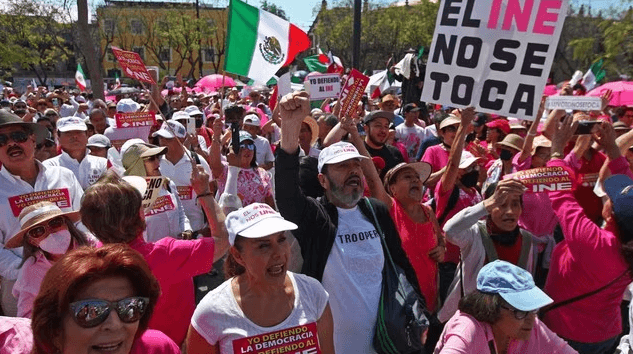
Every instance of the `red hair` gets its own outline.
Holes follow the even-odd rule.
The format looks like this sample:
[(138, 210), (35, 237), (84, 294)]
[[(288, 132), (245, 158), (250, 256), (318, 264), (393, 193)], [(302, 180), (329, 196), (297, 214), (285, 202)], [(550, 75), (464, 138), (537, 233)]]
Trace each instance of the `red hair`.
[(58, 352), (62, 350), (59, 346), (63, 332), (63, 320), (69, 313), (69, 304), (76, 301), (77, 294), (94, 282), (102, 279), (119, 276), (129, 279), (135, 289), (135, 296), (149, 297), (150, 301), (147, 310), (140, 320), (136, 338), (146, 330), (160, 292), (159, 285), (141, 254), (123, 243), (106, 245), (100, 248), (95, 248), (86, 246), (78, 248), (69, 252), (52, 266), (43, 279), (39, 293), (34, 302), (32, 317), (32, 326), (34, 345), (32, 354), (42, 354)]

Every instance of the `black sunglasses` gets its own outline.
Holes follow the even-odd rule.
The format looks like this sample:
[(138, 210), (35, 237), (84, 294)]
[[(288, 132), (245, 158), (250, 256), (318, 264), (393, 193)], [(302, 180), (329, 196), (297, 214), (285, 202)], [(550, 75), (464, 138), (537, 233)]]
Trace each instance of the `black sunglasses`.
[(253, 150), (255, 149), (255, 145), (252, 143), (242, 143), (239, 145), (241, 150), (245, 148), (252, 151)]
[(129, 297), (114, 302), (98, 299), (91, 299), (74, 302), (70, 304), (71, 315), (76, 323), (83, 328), (89, 328), (97, 326), (103, 323), (108, 317), (113, 308), (118, 315), (120, 320), (125, 323), (132, 323), (140, 320), (148, 308), (149, 302), (149, 298), (145, 297)]
[(526, 318), (529, 314), (534, 314), (538, 313), (538, 310), (530, 311), (524, 311), (512, 308), (505, 306), (502, 305), (501, 307), (512, 312), (513, 312), (514, 316), (517, 320), (522, 320)]
[(36, 149), (42, 149), (43, 147), (50, 148), (54, 147), (55, 145), (55, 143), (53, 141), (47, 140), (43, 143), (37, 144)]
[(27, 141), (29, 136), (30, 135), (23, 131), (15, 131), (8, 134), (0, 134), (0, 147), (2, 147), (8, 144), (9, 140), (11, 140), (17, 143), (23, 143)]

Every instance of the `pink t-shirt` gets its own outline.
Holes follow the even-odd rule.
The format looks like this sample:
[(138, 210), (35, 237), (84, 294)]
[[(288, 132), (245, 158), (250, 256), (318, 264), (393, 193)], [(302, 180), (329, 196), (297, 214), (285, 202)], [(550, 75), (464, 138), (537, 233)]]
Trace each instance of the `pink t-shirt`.
[[(632, 280), (630, 275), (621, 276), (629, 267), (621, 253), (621, 244), (615, 230), (603, 229), (591, 221), (571, 191), (558, 191), (549, 193), (553, 208), (558, 216), (565, 239), (555, 246), (552, 253), (550, 267), (544, 290), (556, 303), (599, 289), (619, 277), (618, 281), (607, 288), (591, 296), (552, 310), (546, 313), (543, 320), (554, 332), (567, 339), (585, 343), (597, 343), (615, 337), (622, 332), (621, 313), (620, 306), (625, 288)], [(632, 176), (625, 158), (621, 157), (610, 162), (609, 167), (612, 174), (626, 174)], [(561, 159), (553, 159), (548, 162), (548, 166), (571, 166)]]
[(447, 165), (450, 151), (450, 149), (445, 148), (443, 144), (440, 144), (429, 147), (425, 152), (421, 160), (430, 164), (431, 164), (433, 173), (438, 171)]
[[(422, 293), (426, 300), (428, 310), (432, 313), (435, 311), (436, 301), (438, 289), (437, 268), (437, 263), (427, 255), (431, 250), (437, 246), (437, 241), (435, 235), (434, 223), (430, 220), (425, 223), (418, 223), (413, 221), (406, 212), (403, 206), (396, 200), (392, 198), (392, 206), (390, 210), (390, 214), (397, 228), (401, 239), (402, 247), (415, 271)], [(422, 205), (428, 220), (432, 211), (429, 207)]]
[(129, 354), (179, 354), (181, 353), (180, 349), (176, 343), (162, 332), (156, 330), (148, 329), (138, 338), (134, 342)]
[[(539, 240), (544, 241), (541, 236), (551, 236), (558, 221), (558, 219), (552, 207), (548, 194), (545, 191), (540, 193), (524, 193), (522, 197), (523, 199), (523, 208), (522, 213), (519, 219), (519, 226), (531, 232)], [(523, 171), (531, 168), (532, 158), (531, 156), (521, 163), (519, 161), (520, 154), (514, 155), (513, 164), (517, 171)]]
[[(237, 182), (237, 191), (238, 195), (242, 201), (243, 207), (253, 203), (265, 203), (267, 197), (272, 197), (273, 193), (270, 173), (261, 168), (246, 168), (239, 171)], [(228, 163), (223, 162), (223, 170), (221, 176), (217, 178), (218, 188), (218, 195), (220, 195), (224, 192), (228, 171)]]
[(47, 259), (41, 251), (37, 251), (33, 257), (29, 257), (20, 269), (16, 282), (12, 290), (12, 294), (18, 301), (17, 316), (31, 318), (33, 306), (33, 302), (39, 291), (43, 278), (48, 270), (52, 267), (52, 263)]
[[(473, 317), (458, 310), (447, 323), (438, 342), (433, 354), (461, 354), (466, 353), (491, 354), (490, 345), (491, 340), (496, 352), (498, 351), (494, 342), (494, 337), (491, 325), (487, 323), (478, 321)], [(578, 352), (572, 348), (562, 339), (549, 329), (536, 317), (535, 322), (529, 340), (520, 340), (514, 339), (510, 340), (506, 354), (544, 353), (553, 354), (572, 354)]]
[(140, 235), (128, 245), (142, 254), (160, 285), (161, 293), (149, 323), (149, 328), (160, 330), (168, 336), (179, 345), (183, 344), (195, 307), (195, 299), (193, 277), (208, 272), (213, 266), (214, 245), (213, 238), (204, 238), (197, 240), (178, 240), (168, 237), (153, 243), (146, 243)]
[(33, 337), (31, 329), (31, 320), (27, 318), (15, 317), (8, 317), (0, 316), (0, 354), (30, 354), (33, 347)]
[[(477, 204), (483, 200), (478, 191), (474, 188), (470, 188), (468, 192), (456, 186), (459, 190), (459, 197), (457, 202), (453, 208), (449, 211), (447, 215), (443, 220), (439, 220), (448, 204), (452, 190), (442, 192), (442, 181), (440, 180), (435, 187), (436, 209), (436, 215), (442, 227), (449, 219), (460, 211), (466, 208)], [(460, 255), (459, 247), (447, 241), (447, 250), (445, 256), (445, 262), (459, 263)]]

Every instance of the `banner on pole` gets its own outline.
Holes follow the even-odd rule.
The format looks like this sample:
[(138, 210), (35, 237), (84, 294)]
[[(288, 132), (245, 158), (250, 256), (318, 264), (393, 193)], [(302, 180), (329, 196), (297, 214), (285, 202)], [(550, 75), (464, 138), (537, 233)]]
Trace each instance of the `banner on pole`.
[(369, 82), (369, 78), (361, 73), (357, 69), (352, 69), (348, 75), (347, 79), (341, 91), (339, 100), (341, 107), (339, 117), (350, 117), (361, 99), (366, 87)]
[(541, 98), (550, 70), (563, 26), (569, 0), (449, 0), (443, 0), (439, 8), (434, 36), (428, 60), (421, 100), (461, 108), (473, 106), (477, 111), (533, 120), (537, 114)]
[(116, 47), (111, 47), (112, 51), (123, 71), (127, 76), (133, 79), (151, 84), (156, 84), (153, 77), (148, 71), (139, 54), (134, 52), (126, 51), (120, 49)]

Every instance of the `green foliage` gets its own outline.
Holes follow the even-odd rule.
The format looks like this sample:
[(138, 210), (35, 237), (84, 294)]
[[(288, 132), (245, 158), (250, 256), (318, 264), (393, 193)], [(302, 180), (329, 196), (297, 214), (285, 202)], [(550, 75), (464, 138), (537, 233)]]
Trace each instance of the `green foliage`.
[[(363, 10), (361, 21), (362, 25), (360, 65), (359, 70), (374, 69), (384, 69), (387, 61), (393, 55), (396, 62), (402, 57), (407, 49), (411, 47), (416, 48), (423, 46), (429, 47), (432, 40), (439, 4), (428, 1), (423, 1), (417, 4), (406, 6), (390, 6), (386, 7), (374, 2), (368, 4), (367, 8)], [(351, 65), (353, 10), (347, 0), (338, 4), (344, 7), (336, 7), (319, 13), (314, 31), (317, 38), (317, 45), (324, 49), (330, 49), (335, 55), (340, 57), (344, 65)]]
[(277, 16), (286, 20), (289, 20), (284, 10), (279, 6), (273, 3), (266, 0), (262, 0), (261, 2), (260, 9), (264, 10), (273, 14), (277, 15)]
[(54, 65), (67, 60), (73, 53), (71, 44), (67, 40), (70, 36), (70, 25), (61, 22), (65, 17), (63, 12), (60, 8), (40, 2), (13, 0), (8, 0), (0, 10), (0, 75), (9, 77), (16, 68), (32, 71), (39, 78), (41, 83), (44, 84), (50, 71), (54, 69)]

